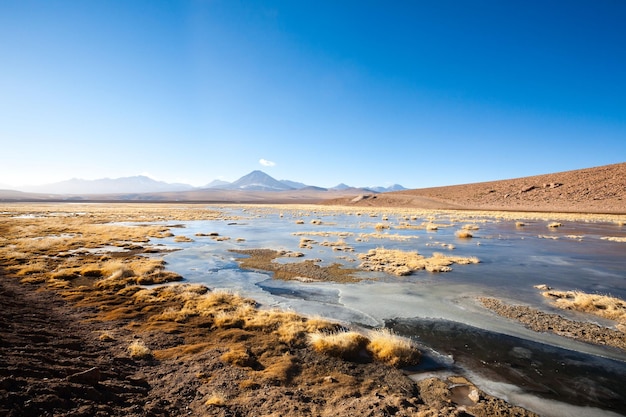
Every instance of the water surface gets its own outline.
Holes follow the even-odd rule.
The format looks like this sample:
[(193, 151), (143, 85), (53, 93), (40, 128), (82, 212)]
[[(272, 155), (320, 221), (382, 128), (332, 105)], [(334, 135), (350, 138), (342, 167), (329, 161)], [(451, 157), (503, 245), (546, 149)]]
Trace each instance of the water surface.
[[(614, 222), (561, 221), (561, 227), (547, 227), (554, 220), (525, 218), (523, 228), (514, 220), (483, 217), (464, 218), (458, 213), (428, 215), (388, 214), (386, 221), (381, 213), (354, 213), (263, 208), (228, 208), (228, 214), (241, 216), (239, 220), (194, 221), (185, 223), (183, 229), (173, 229), (174, 233), (192, 238), (193, 242), (176, 243), (173, 238), (158, 242), (182, 249), (166, 256), (168, 267), (184, 276), (188, 281), (202, 283), (212, 288), (230, 289), (255, 299), (264, 307), (276, 307), (372, 327), (387, 325), (423, 344), (432, 353), (428, 371), (445, 371), (456, 365), (483, 382), (481, 388), (506, 396), (506, 387), (515, 386), (525, 394), (515, 396), (518, 402), (545, 415), (609, 415), (607, 409), (626, 415), (626, 389), (618, 382), (626, 377), (626, 353), (615, 349), (583, 343), (550, 334), (533, 332), (514, 322), (500, 318), (482, 307), (475, 299), (481, 296), (496, 297), (512, 303), (526, 304), (548, 312), (555, 312), (570, 318), (611, 325), (607, 320), (555, 309), (532, 285), (546, 284), (557, 289), (607, 294), (626, 299), (626, 242), (607, 241), (606, 237), (626, 238), (626, 228)], [(352, 268), (358, 266), (357, 254), (379, 247), (415, 251), (427, 257), (436, 252), (457, 256), (477, 256), (481, 263), (468, 265), (452, 265), (453, 271), (445, 273), (417, 272), (407, 277), (397, 277), (382, 273), (362, 273), (363, 282), (347, 284), (273, 280), (270, 272), (241, 270), (231, 249), (269, 248), (303, 252), (305, 257), (280, 260), (286, 262), (299, 262), (305, 259), (319, 259), (321, 264), (339, 263)], [(312, 249), (298, 248), (302, 236), (319, 242), (343, 240), (354, 252), (339, 251), (315, 243)], [(477, 226), (472, 239), (458, 239), (454, 233), (467, 223)], [(223, 241), (194, 235), (212, 232), (231, 239)], [(429, 231), (419, 226), (425, 222), (438, 224), (437, 230)], [(385, 233), (392, 238), (379, 239), (366, 234)], [(389, 229), (375, 229), (380, 224), (389, 225)]]

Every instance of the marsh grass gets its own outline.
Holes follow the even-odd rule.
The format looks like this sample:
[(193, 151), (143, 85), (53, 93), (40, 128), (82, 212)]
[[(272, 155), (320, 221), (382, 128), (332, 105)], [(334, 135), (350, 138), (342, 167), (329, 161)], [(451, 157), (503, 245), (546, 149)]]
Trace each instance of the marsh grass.
[(358, 257), (363, 261), (360, 266), (363, 269), (370, 271), (379, 271), (401, 276), (405, 276), (420, 270), (426, 270), (430, 272), (447, 272), (451, 271), (450, 265), (455, 264), (475, 264), (480, 262), (478, 258), (474, 257), (458, 257), (445, 255), (436, 251), (429, 259), (415, 251), (405, 251), (380, 248), (376, 249), (372, 249), (366, 254), (359, 254)]
[(309, 338), (311, 346), (318, 352), (331, 356), (354, 362), (365, 362), (370, 360), (370, 356), (365, 348), (370, 341), (362, 334), (355, 331), (343, 331), (330, 333), (322, 332), (318, 332), (310, 334)]
[(377, 329), (368, 332), (369, 343), (366, 348), (372, 353), (373, 357), (376, 361), (382, 362), (395, 367), (403, 367), (418, 364), (421, 356), (420, 352), (411, 340), (397, 335), (388, 329)]
[(590, 313), (605, 318), (619, 322), (621, 326), (619, 328), (623, 329), (626, 324), (626, 301), (606, 295), (584, 293), (580, 291), (560, 291), (550, 290), (542, 292), (542, 296), (552, 299), (557, 307), (564, 309)]
[(456, 237), (462, 239), (468, 239), (473, 238), (473, 235), (469, 230), (463, 229), (455, 231), (455, 235)]
[(377, 329), (364, 334), (356, 331), (337, 331), (331, 332), (319, 331), (309, 334), (309, 344), (317, 351), (332, 356), (355, 362), (365, 362), (373, 360), (395, 367), (403, 367), (419, 363), (421, 355), (418, 349), (411, 340), (398, 336), (386, 329)]

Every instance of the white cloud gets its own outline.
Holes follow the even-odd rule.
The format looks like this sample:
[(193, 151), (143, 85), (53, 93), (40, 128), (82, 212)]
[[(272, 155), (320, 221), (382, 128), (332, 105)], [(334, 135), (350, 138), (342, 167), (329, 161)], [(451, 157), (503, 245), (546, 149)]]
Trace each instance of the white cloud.
[(276, 165), (276, 163), (275, 162), (264, 159), (260, 159), (259, 162), (262, 165), (268, 167), (272, 167)]

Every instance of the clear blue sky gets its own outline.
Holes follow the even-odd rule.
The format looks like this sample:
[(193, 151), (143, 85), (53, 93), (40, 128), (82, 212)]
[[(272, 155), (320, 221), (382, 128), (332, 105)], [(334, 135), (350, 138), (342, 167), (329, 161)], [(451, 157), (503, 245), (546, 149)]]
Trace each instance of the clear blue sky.
[(400, 184), (413, 188), (503, 179), (596, 166), (626, 161), (626, 0), (400, 1), (111, 1), (53, 1), (1, 0), (0, 5), (0, 185), (40, 184), (73, 178), (93, 179), (144, 174), (159, 180), (203, 185), (217, 178), (232, 181), (258, 168), (275, 177), (330, 187), (342, 182), (355, 186)]

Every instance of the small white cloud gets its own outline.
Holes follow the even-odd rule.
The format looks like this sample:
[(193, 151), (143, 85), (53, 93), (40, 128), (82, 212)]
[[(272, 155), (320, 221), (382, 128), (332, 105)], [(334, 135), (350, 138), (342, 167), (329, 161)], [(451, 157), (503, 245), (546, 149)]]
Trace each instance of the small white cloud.
[(276, 165), (276, 163), (275, 162), (264, 159), (260, 159), (259, 162), (262, 165), (268, 167), (272, 167)]

